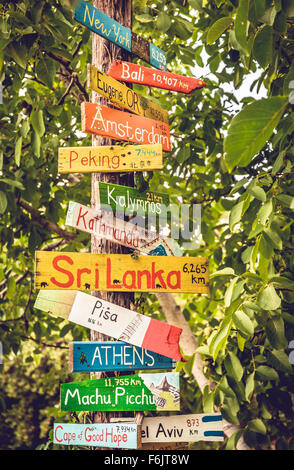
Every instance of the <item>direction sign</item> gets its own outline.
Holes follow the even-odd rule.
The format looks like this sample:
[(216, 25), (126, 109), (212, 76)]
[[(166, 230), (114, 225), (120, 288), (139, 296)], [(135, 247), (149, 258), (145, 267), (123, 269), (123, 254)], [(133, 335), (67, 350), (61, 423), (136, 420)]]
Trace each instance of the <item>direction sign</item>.
[(118, 60), (114, 60), (110, 68), (108, 74), (117, 80), (131, 83), (135, 83), (154, 87), (189, 94), (195, 90), (207, 86), (203, 80), (185, 76), (178, 75), (170, 72), (158, 70), (133, 63)]
[(53, 315), (62, 317), (74, 323), (104, 334), (111, 337), (148, 350), (176, 360), (185, 362), (180, 352), (179, 345), (179, 340), (182, 329), (161, 321), (152, 318), (85, 293), (76, 291), (41, 290), (38, 295), (34, 305), (34, 307)]
[(161, 144), (163, 151), (168, 152), (171, 150), (170, 137), (170, 129), (167, 123), (140, 116), (93, 103), (87, 102), (83, 102), (81, 105), (82, 131), (88, 133), (102, 136), (117, 140), (139, 143), (140, 144)]
[(60, 393), (60, 402), (62, 411), (137, 411), (143, 410), (166, 411), (178, 411), (180, 407), (179, 373), (175, 372), (166, 373), (155, 373), (157, 374), (142, 373), (117, 377), (113, 377), (61, 384)]
[(153, 66), (166, 71), (166, 55), (160, 48), (149, 42), (145, 39), (132, 32), (130, 29), (123, 26), (113, 19), (96, 8), (86, 1), (79, 1), (79, 3), (74, 10), (74, 19), (95, 33), (110, 41), (124, 49), (130, 52), (149, 63)]
[(155, 192), (148, 190), (142, 192), (134, 188), (126, 186), (97, 181), (97, 202), (101, 209), (109, 209), (110, 206), (114, 212), (123, 213), (127, 215), (133, 215), (146, 216), (149, 214), (156, 216), (156, 218), (167, 218), (167, 213), (170, 203), (168, 194)]
[(83, 173), (92, 172), (122, 172), (149, 171), (163, 168), (162, 147), (160, 144), (143, 145), (128, 145), (121, 146), (117, 145), (113, 146), (79, 147), (67, 147), (59, 148), (58, 155), (58, 173), (68, 173), (79, 172)]
[(66, 220), (66, 225), (73, 227), (87, 233), (92, 234), (98, 238), (103, 238), (146, 254), (150, 254), (160, 256), (182, 256), (182, 251), (177, 242), (166, 237), (161, 237), (154, 231), (148, 231), (143, 228), (133, 223), (124, 221), (123, 219), (114, 217), (112, 211), (104, 211), (90, 208), (70, 200), (68, 208)]
[(222, 415), (219, 413), (209, 413), (207, 414), (195, 414), (179, 415), (159, 417), (145, 417), (142, 424), (142, 443), (148, 443), (153, 442), (157, 443), (168, 442), (185, 442), (208, 441), (223, 441), (224, 437)]
[(113, 103), (121, 108), (124, 108), (138, 115), (142, 116), (167, 123), (168, 123), (168, 112), (158, 105), (149, 99), (139, 94), (130, 88), (104, 73), (94, 66), (89, 64), (88, 67), (88, 87), (92, 90), (98, 93), (109, 100)]
[(141, 426), (130, 423), (91, 423), (85, 424), (63, 423), (54, 423), (53, 438), (53, 443), (61, 445), (81, 446), (102, 447), (109, 448), (136, 449), (141, 447)]
[(77, 252), (62, 252), (36, 251), (35, 276), (35, 288), (40, 289), (84, 289), (104, 291), (138, 292), (158, 292), (209, 293), (209, 278), (208, 259), (203, 257), (184, 257), (168, 256), (164, 258), (160, 256), (119, 254), (101, 254)]
[(172, 359), (154, 352), (120, 341), (90, 342), (84, 341), (70, 343), (69, 348), (69, 366), (71, 372), (88, 372), (111, 371), (119, 371), (172, 369), (176, 367), (176, 361)]

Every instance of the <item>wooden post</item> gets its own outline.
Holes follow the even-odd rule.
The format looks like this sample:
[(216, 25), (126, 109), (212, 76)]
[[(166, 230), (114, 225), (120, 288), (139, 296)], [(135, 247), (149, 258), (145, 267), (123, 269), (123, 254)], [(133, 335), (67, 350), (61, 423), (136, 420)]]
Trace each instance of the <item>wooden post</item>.
[[(131, 56), (128, 52), (96, 34), (92, 32), (92, 64), (107, 74), (112, 62), (116, 59), (120, 60), (131, 61)], [(132, 25), (132, 0), (93, 0), (93, 6), (99, 9), (122, 25), (131, 29)], [(91, 204), (93, 208), (97, 207), (96, 181), (102, 181), (117, 184), (130, 186), (134, 186), (134, 178), (133, 173), (128, 173), (122, 176), (118, 173), (92, 173), (92, 189), (91, 193), (92, 197)], [(91, 248), (91, 253), (129, 253), (130, 250), (112, 242), (105, 240), (98, 240), (92, 235)], [(133, 294), (129, 293), (105, 292), (92, 292), (92, 294), (124, 307), (130, 308), (133, 298)], [(94, 412), (93, 421), (97, 423), (100, 422), (109, 422), (111, 418), (124, 416), (124, 412)], [(92, 146), (114, 145), (119, 143), (103, 137), (96, 136), (92, 136)], [(106, 105), (111, 107), (110, 103), (95, 92), (92, 92), (92, 102)], [(90, 341), (106, 341), (110, 339), (102, 334), (91, 331)], [(143, 417), (143, 412), (137, 412), (135, 415), (135, 423), (141, 424)], [(100, 378), (106, 375), (105, 372), (91, 374), (91, 377)]]

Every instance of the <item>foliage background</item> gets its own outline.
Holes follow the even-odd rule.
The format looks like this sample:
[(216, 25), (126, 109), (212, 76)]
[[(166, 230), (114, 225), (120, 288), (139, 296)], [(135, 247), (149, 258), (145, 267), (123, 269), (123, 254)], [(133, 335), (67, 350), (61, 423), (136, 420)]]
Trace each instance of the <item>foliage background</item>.
[[(185, 254), (209, 256), (210, 261), (211, 291), (209, 296), (183, 295), (176, 299), (198, 342), (205, 374), (214, 386), (201, 393), (191, 372), (193, 357), (181, 370), (182, 412), (208, 412), (218, 406), (226, 420), (240, 427), (234, 435), (220, 444), (198, 443), (191, 445), (195, 449), (235, 449), (240, 436), (253, 449), (293, 449), (293, 370), (289, 360), (289, 342), (294, 339), (293, 292), (293, 216), (294, 200), (293, 177), (293, 106), (289, 101), (294, 79), (294, 8), (292, 0), (175, 0), (162, 2), (137, 0), (133, 4), (133, 30), (166, 50), (169, 71), (204, 78), (208, 86), (188, 96), (160, 90), (135, 87), (141, 93), (154, 97), (169, 111), (173, 150), (165, 157), (163, 170), (152, 174), (136, 175), (136, 183), (169, 193), (173, 203), (199, 203), (202, 207), (202, 240), (200, 248)], [(74, 251), (90, 250), (89, 236), (68, 230), (64, 225), (68, 200), (90, 205), (90, 175), (58, 175), (57, 170), (57, 151), (60, 146), (91, 145), (91, 137), (80, 134), (80, 102), (89, 98), (85, 85), (87, 64), (91, 61), (91, 33), (72, 19), (72, 5), (70, 0), (1, 1), (0, 36), (0, 74), (3, 85), (3, 102), (0, 106), (0, 228), (1, 246), (0, 269), (0, 340), (3, 346), (0, 398), (1, 410), (0, 449), (52, 449), (50, 430), (55, 419), (71, 420), (76, 418), (60, 412), (58, 400), (60, 383), (81, 378), (67, 372), (67, 349), (69, 340), (88, 340), (88, 331), (33, 309), (36, 293), (33, 285), (34, 253), (38, 249)], [(155, 295), (137, 296), (145, 313), (164, 320), (163, 313)]]

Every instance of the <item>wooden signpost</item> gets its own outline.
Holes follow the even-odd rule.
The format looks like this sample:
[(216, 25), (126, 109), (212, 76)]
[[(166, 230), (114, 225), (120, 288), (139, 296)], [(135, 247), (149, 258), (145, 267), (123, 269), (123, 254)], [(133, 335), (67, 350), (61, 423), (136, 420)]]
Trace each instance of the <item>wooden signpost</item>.
[(130, 29), (123, 26), (107, 15), (87, 2), (81, 0), (74, 10), (74, 19), (95, 33), (110, 41), (124, 49), (132, 53), (158, 69), (166, 70), (166, 54), (159, 48), (131, 31)]
[(224, 437), (222, 415), (219, 413), (210, 413), (208, 414), (195, 414), (179, 415), (159, 417), (145, 417), (142, 424), (142, 443), (190, 442), (203, 441), (223, 441)]
[(61, 384), (60, 395), (61, 411), (126, 411), (145, 410), (176, 411), (180, 409), (180, 400), (179, 373), (174, 372), (166, 373), (151, 374), (146, 373), (104, 378), (103, 379), (91, 380)]
[(36, 251), (35, 274), (35, 288), (40, 289), (84, 289), (104, 291), (140, 292), (156, 292), (209, 293), (209, 280), (208, 259), (203, 257), (181, 257), (169, 256), (164, 258), (164, 263), (162, 256), (153, 256), (121, 254), (100, 254), (77, 252), (62, 252)]
[(108, 341), (94, 342), (80, 341), (70, 343), (69, 354), (69, 367), (71, 372), (88, 372), (111, 371), (153, 370), (166, 369), (172, 369), (176, 367), (176, 361), (170, 358), (140, 347), (137, 347), (121, 341)]
[(178, 75), (170, 72), (162, 71), (128, 62), (115, 60), (111, 65), (108, 74), (116, 80), (150, 86), (163, 89), (189, 94), (195, 90), (207, 86), (203, 80), (185, 76)]
[(182, 329), (164, 322), (160, 321), (88, 294), (82, 292), (76, 291), (40, 290), (34, 305), (34, 307), (51, 314), (65, 319), (79, 325), (104, 334), (108, 336), (168, 357), (178, 361), (184, 361), (179, 348), (179, 340)]
[(101, 209), (109, 210), (109, 206), (114, 212), (122, 213), (126, 215), (131, 215), (148, 216), (148, 214), (154, 215), (157, 218), (162, 218), (166, 219), (168, 210), (170, 203), (168, 194), (155, 192), (148, 190), (142, 192), (134, 188), (115, 184), (100, 182), (97, 182), (97, 193), (98, 203)]
[(142, 145), (136, 146), (131, 144), (122, 146), (117, 145), (113, 146), (81, 147), (67, 147), (59, 148), (58, 155), (58, 173), (70, 173), (79, 172), (83, 173), (92, 172), (103, 172), (107, 173), (120, 172), (149, 171), (156, 169), (162, 169), (163, 165), (162, 152), (162, 147), (160, 144)]
[(53, 438), (53, 444), (76, 446), (84, 446), (99, 447), (123, 449), (136, 449), (141, 447), (141, 427), (136, 424), (129, 423), (125, 424), (121, 423), (92, 423), (84, 424), (62, 423), (54, 423)]
[(169, 125), (167, 123), (140, 116), (93, 103), (87, 102), (83, 102), (81, 105), (82, 129), (83, 132), (106, 137), (116, 140), (128, 141), (143, 144), (161, 144), (163, 151), (168, 152), (171, 150)]
[(148, 231), (143, 228), (133, 223), (124, 221), (123, 219), (114, 217), (112, 212), (93, 209), (70, 200), (68, 208), (66, 220), (66, 225), (73, 227), (87, 233), (92, 234), (98, 238), (103, 238), (127, 247), (133, 249), (137, 250), (142, 253), (160, 256), (182, 256), (182, 251), (177, 242), (172, 239), (158, 235), (155, 231)]
[(92, 65), (88, 64), (88, 73), (87, 82), (90, 89), (98, 93), (109, 100), (114, 104), (122, 108), (124, 108), (138, 115), (142, 116), (167, 123), (169, 122), (168, 117), (168, 112), (149, 99), (137, 93), (130, 88), (104, 73)]

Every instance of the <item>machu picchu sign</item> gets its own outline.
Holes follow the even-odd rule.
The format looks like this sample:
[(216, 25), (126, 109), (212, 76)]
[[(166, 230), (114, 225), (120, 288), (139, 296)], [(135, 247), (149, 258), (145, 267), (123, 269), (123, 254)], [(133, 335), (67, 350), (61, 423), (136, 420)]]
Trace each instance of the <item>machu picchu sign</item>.
[(97, 200), (101, 209), (107, 209), (110, 207), (114, 212), (118, 212), (127, 215), (133, 215), (146, 216), (149, 214), (166, 220), (170, 202), (169, 195), (165, 193), (160, 193), (148, 190), (142, 191), (142, 192), (135, 188), (116, 184), (106, 183), (98, 181), (97, 184)]
[(78, 291), (41, 290), (38, 295), (34, 305), (35, 308), (65, 319), (79, 325), (101, 333), (118, 340), (157, 353), (175, 360), (185, 362), (181, 354), (179, 346), (179, 340), (182, 329), (164, 322), (152, 318), (85, 293)]
[(223, 441), (224, 437), (222, 415), (219, 413), (207, 413), (205, 414), (193, 414), (158, 417), (145, 417), (142, 424), (142, 444), (144, 443), (183, 442), (210, 441)]
[(170, 358), (140, 347), (134, 346), (122, 341), (102, 341), (98, 342), (78, 341), (69, 343), (69, 368), (71, 372), (88, 372), (111, 371), (123, 371), (163, 369), (172, 369), (176, 367), (176, 361)]
[(60, 405), (62, 411), (138, 411), (142, 410), (167, 411), (176, 411), (180, 410), (180, 397), (179, 372), (166, 372), (162, 373), (140, 373), (115, 377), (112, 377), (60, 384)]
[(171, 150), (170, 137), (170, 129), (167, 123), (140, 116), (134, 114), (100, 105), (95, 103), (83, 102), (81, 105), (81, 119), (83, 132), (106, 137), (116, 140), (132, 142), (142, 144), (161, 144), (163, 151), (168, 152)]
[(150, 171), (163, 168), (162, 144), (137, 145), (127, 144), (122, 146), (116, 145), (111, 146), (81, 147), (63, 147), (58, 149), (58, 173), (71, 173), (78, 172), (82, 173), (93, 172), (123, 172), (146, 171)]
[(76, 446), (84, 446), (126, 449), (136, 449), (141, 447), (141, 426), (131, 423), (91, 423), (85, 424), (63, 423), (54, 423), (53, 436), (53, 444)]
[(177, 242), (167, 237), (160, 236), (154, 231), (147, 231), (142, 227), (131, 222), (127, 222), (120, 218), (115, 217), (111, 211), (99, 210), (82, 205), (73, 201), (69, 201), (68, 209), (65, 224), (82, 231), (93, 235), (97, 238), (102, 238), (119, 244), (138, 251), (142, 253), (160, 256), (182, 256), (182, 251)]
[(139, 84), (189, 94), (195, 90), (207, 86), (203, 80), (192, 77), (178, 75), (170, 72), (158, 70), (149, 67), (145, 67), (137, 64), (118, 60), (112, 61), (112, 63), (108, 72), (108, 75), (120, 81)]
[(168, 112), (154, 102), (133, 90), (127, 86), (104, 73), (97, 68), (90, 64), (88, 64), (88, 68), (87, 83), (89, 88), (99, 94), (106, 98), (114, 104), (121, 108), (123, 108), (136, 114), (142, 116), (167, 123), (168, 123)]
[(74, 19), (81, 24), (100, 36), (110, 41), (131, 53), (142, 59), (146, 62), (159, 69), (166, 70), (166, 54), (158, 47), (133, 32), (128, 28), (123, 26), (119, 23), (98, 9), (94, 7), (89, 3), (85, 1), (79, 1), (74, 10)]
[(208, 258), (202, 257), (169, 256), (165, 257), (149, 255), (118, 254), (69, 252), (36, 251), (35, 274), (35, 288), (40, 289), (70, 289), (130, 292), (154, 292), (209, 293), (209, 273)]

